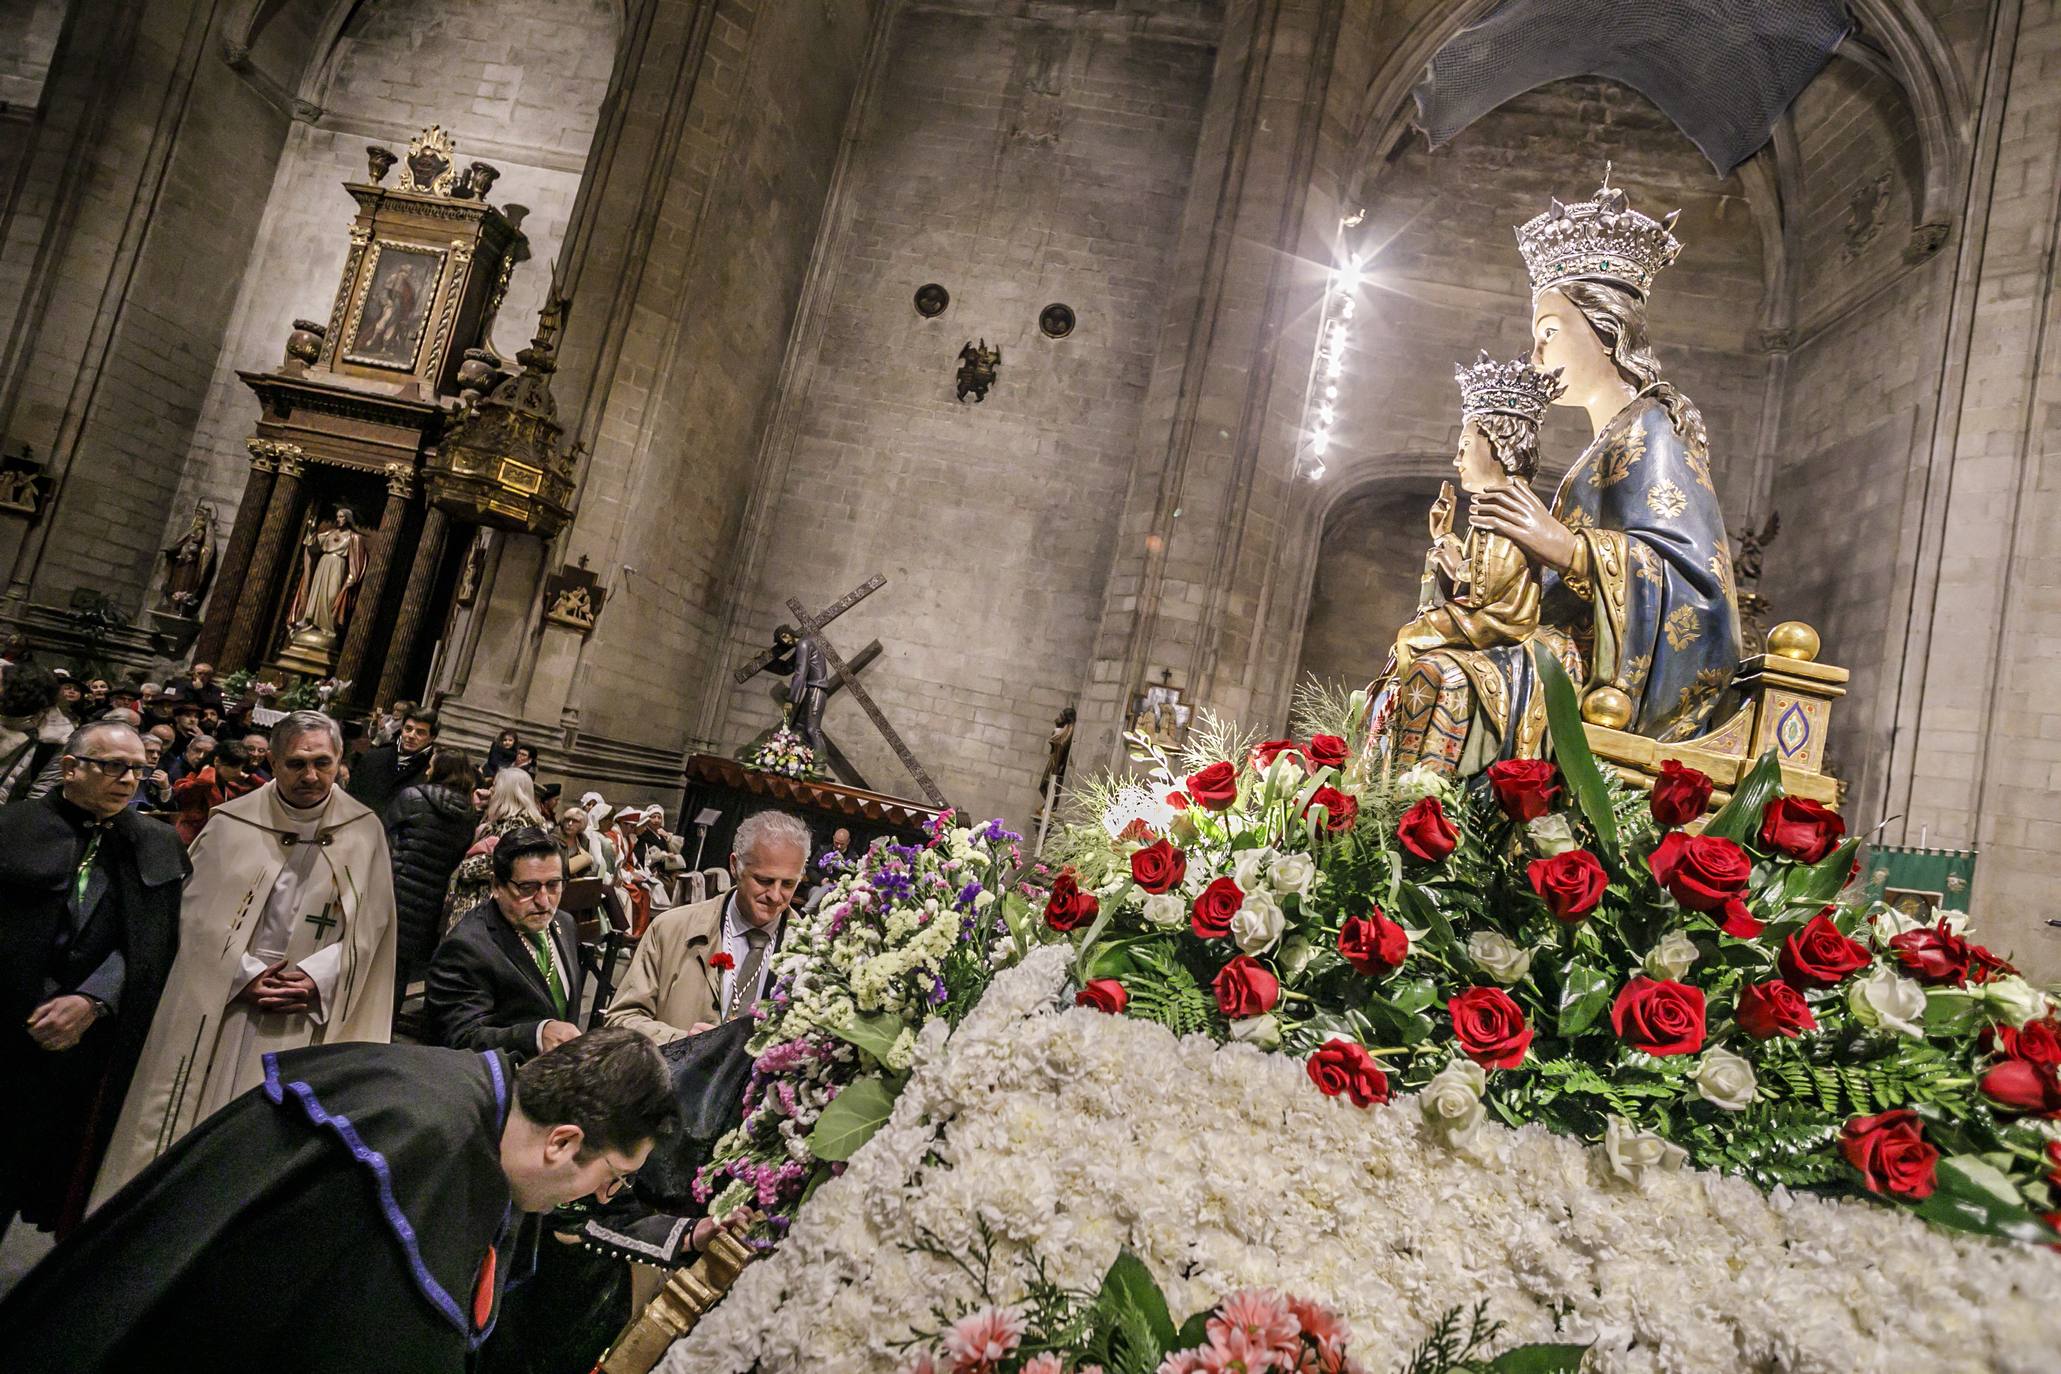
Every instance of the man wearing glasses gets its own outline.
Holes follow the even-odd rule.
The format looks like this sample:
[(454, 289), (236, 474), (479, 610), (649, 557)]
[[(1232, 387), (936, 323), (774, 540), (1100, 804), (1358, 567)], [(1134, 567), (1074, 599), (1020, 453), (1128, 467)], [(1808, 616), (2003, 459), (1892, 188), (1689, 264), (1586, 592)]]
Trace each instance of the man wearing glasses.
[(17, 1213), (38, 1228), (68, 1232), (80, 1218), (167, 977), (175, 950), (186, 856), (171, 829), (128, 808), (148, 763), (143, 741), (127, 724), (103, 722), (83, 726), (62, 746), (59, 790), (0, 809), (0, 1098), (22, 1115), (0, 1138), (0, 1233)]
[(462, 916), (438, 947), (428, 971), (424, 1009), (430, 1041), (455, 1048), (504, 1051), (518, 1062), (549, 1051), (580, 1034), (577, 1021), (582, 984), (572, 917), (557, 910), (565, 882), (564, 857), (555, 840), (542, 829), (524, 828), (503, 835), (492, 855), (493, 881), (490, 897)]

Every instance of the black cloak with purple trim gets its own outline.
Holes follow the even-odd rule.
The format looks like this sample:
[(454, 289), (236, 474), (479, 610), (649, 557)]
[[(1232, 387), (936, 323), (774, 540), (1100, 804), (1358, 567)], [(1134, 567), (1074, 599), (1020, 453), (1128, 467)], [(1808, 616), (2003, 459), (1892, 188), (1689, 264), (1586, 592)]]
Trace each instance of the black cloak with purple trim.
[(192, 1365), (215, 1374), (291, 1370), (304, 1374), (395, 1374), (462, 1370), (494, 1325), (503, 1288), (534, 1265), (534, 1227), (520, 1227), (499, 1162), (499, 1141), (514, 1092), (512, 1069), (501, 1053), (351, 1043), (266, 1056), (266, 1082), (208, 1118), (104, 1204), (0, 1301), (0, 1369), (87, 1373)]

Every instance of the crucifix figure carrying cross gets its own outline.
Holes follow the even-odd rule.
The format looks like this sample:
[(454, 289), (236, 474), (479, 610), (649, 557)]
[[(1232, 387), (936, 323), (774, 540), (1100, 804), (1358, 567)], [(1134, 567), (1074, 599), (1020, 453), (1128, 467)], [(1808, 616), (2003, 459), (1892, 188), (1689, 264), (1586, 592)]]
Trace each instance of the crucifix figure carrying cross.
[(859, 681), (856, 673), (881, 652), (878, 640), (872, 641), (848, 663), (822, 633), (825, 626), (884, 584), (885, 578), (876, 574), (812, 617), (795, 597), (786, 603), (799, 628), (781, 625), (774, 644), (737, 669), (733, 678), (741, 684), (758, 672), (769, 669), (791, 674), (788, 694), (795, 729), (813, 747), (838, 765), (838, 771), (862, 787), (865, 783), (821, 731), (821, 716), (831, 694), (847, 687), (930, 802), (939, 808), (946, 805), (943, 795)]

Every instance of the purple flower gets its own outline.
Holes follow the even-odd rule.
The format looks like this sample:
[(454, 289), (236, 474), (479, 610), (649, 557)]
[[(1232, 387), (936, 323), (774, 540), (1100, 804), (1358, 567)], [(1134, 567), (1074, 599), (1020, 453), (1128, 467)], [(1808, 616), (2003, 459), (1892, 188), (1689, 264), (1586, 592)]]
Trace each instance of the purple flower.
[(976, 899), (984, 889), (979, 881), (972, 881), (960, 890), (955, 897), (955, 904), (962, 910), (971, 910)]

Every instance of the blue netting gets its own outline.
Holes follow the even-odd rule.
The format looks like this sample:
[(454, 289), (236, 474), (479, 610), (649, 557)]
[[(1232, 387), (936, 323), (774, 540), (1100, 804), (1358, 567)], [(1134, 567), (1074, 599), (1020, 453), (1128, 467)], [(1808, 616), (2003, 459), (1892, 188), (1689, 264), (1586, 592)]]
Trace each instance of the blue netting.
[(1456, 35), (1437, 54), (1415, 93), (1421, 123), (1435, 148), (1505, 101), (1553, 81), (1580, 76), (1602, 76), (1632, 87), (1654, 102), (1706, 156), (1723, 177), (1766, 143), (1774, 122), (1825, 64), (1851, 27), (1844, 0), (1508, 0), (1481, 23)]

